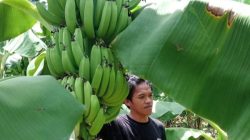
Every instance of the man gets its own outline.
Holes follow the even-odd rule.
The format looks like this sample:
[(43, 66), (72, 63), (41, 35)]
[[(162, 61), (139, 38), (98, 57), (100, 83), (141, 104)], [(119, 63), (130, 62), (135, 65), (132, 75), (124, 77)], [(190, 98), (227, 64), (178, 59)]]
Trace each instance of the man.
[(99, 134), (99, 139), (106, 140), (164, 140), (166, 139), (165, 132), (163, 124), (159, 121), (155, 119), (148, 117), (151, 115), (152, 111), (153, 100), (152, 97), (152, 91), (151, 86), (148, 81), (142, 79), (137, 77), (138, 76), (129, 76), (128, 78), (129, 88), (130, 86), (129, 94), (127, 98), (124, 102), (126, 106), (130, 109), (130, 113), (128, 115), (124, 115), (120, 116), (115, 120), (108, 124), (104, 125), (104, 126)]

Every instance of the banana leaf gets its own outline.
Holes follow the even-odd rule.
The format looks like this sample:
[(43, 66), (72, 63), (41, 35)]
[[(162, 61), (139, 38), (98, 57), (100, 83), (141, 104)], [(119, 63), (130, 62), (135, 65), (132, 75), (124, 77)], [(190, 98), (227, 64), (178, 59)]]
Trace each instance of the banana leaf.
[(3, 140), (68, 140), (77, 122), (80, 118), (83, 113), (84, 106), (81, 104), (54, 79), (50, 76), (37, 76), (35, 77), (21, 77), (9, 78), (0, 80), (0, 124), (0, 139)]
[[(33, 17), (27, 16), (24, 11), (22, 11), (22, 9), (19, 9), (12, 7), (6, 3), (5, 2), (4, 0), (3, 0), (1, 1), (0, 2), (0, 24), (0, 41), (6, 40), (16, 36), (29, 29), (33, 26), (36, 21)], [(28, 3), (27, 0), (19, 0), (19, 3)], [(31, 4), (28, 8), (30, 9), (32, 8)], [(23, 10), (25, 9), (27, 7), (23, 7)], [(29, 11), (27, 9), (25, 10)]]
[(152, 113), (151, 117), (160, 119), (161, 120), (166, 122), (167, 121), (174, 118), (175, 117), (180, 114), (185, 110), (185, 108), (179, 104), (175, 102), (159, 101), (154, 101), (153, 109), (153, 113)]
[(165, 129), (166, 135), (166, 139), (169, 140), (202, 140), (200, 139), (205, 140), (214, 140), (214, 138), (213, 138), (204, 132), (199, 130), (187, 128), (167, 128)]
[(250, 137), (250, 77), (250, 43), (249, 39), (250, 33), (250, 23), (249, 12), (250, 8), (248, 5), (231, 1), (211, 1), (214, 3), (202, 1), (187, 1), (159, 0), (157, 3), (143, 10), (137, 18), (112, 42), (113, 50), (123, 66), (131, 72), (137, 75), (149, 80), (157, 87), (165, 93), (172, 97), (174, 100), (197, 114), (214, 122), (227, 132), (229, 139), (245, 140)]
[(30, 61), (28, 66), (27, 69), (26, 75), (29, 76), (37, 76), (42, 75), (43, 70), (46, 64), (45, 62), (46, 52), (42, 52), (42, 53)]
[(36, 56), (42, 49), (47, 48), (47, 47), (44, 42), (40, 39), (30, 30), (12, 39), (4, 46), (4, 50), (8, 51), (10, 53), (16, 53), (20, 55), (25, 57), (29, 57), (31, 58)]
[(36, 22), (38, 20), (44, 24), (48, 29), (51, 29), (51, 26), (46, 22), (41, 17), (33, 4), (27, 0), (0, 0), (0, 42), (6, 40), (10, 39), (14, 37), (15, 37), (31, 28)]

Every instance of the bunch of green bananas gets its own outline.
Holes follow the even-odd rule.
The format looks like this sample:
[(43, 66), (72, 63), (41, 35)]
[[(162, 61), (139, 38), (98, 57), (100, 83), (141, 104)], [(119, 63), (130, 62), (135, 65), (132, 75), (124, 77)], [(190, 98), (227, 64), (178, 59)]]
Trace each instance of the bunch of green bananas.
[[(48, 48), (46, 54), (46, 59), (47, 65), (52, 75), (57, 78), (64, 87), (81, 103), (85, 105), (85, 112), (81, 122), (79, 122), (77, 132), (81, 136), (89, 139), (95, 136), (100, 130), (104, 124), (111, 121), (118, 113), (123, 101), (126, 97), (128, 93), (128, 86), (124, 76), (115, 61), (115, 59), (110, 48), (102, 45), (104, 43), (95, 43), (90, 46), (86, 37), (83, 36), (80, 28), (76, 28), (72, 37), (70, 33), (66, 27), (64, 28), (60, 28), (58, 32), (53, 33), (53, 46)], [(91, 49), (89, 55), (85, 50), (90, 47)], [(84, 125), (80, 124), (84, 123)]]
[(36, 4), (36, 5), (39, 12), (42, 17), (49, 23), (57, 27), (67, 26), (68, 30), (73, 34), (73, 33), (77, 27), (81, 27), (82, 30), (87, 37), (92, 39), (97, 38), (101, 38), (105, 40), (110, 41), (119, 33), (125, 29), (132, 20), (130, 14), (129, 15), (130, 10), (136, 7), (141, 0), (81, 0), (47, 0), (48, 4), (48, 11), (41, 2)]
[(118, 115), (121, 106), (128, 93), (129, 89), (121, 66), (113, 54), (110, 48), (110, 43), (114, 38), (118, 34), (126, 28), (132, 20), (129, 12), (138, 5), (141, 0), (55, 0), (47, 0), (48, 8), (46, 9), (42, 3), (37, 3), (37, 8), (41, 16), (49, 23), (53, 25), (54, 29), (51, 38), (52, 45), (49, 46), (46, 52), (46, 62), (51, 75), (57, 78), (61, 85), (69, 91), (76, 100), (85, 105), (85, 110), (84, 114), (76, 126), (74, 132), (80, 138), (86, 140), (91, 140), (98, 134), (104, 124), (110, 122)]

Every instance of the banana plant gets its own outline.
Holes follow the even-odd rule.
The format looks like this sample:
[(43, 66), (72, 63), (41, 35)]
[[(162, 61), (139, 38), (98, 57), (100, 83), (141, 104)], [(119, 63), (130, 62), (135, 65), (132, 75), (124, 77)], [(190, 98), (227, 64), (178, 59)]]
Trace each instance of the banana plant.
[[(186, 108), (191, 110), (202, 117), (207, 119), (214, 123), (218, 124), (222, 129), (223, 139), (228, 139), (223, 130), (227, 132), (229, 139), (245, 140), (249, 138), (250, 126), (248, 122), (250, 117), (250, 110), (249, 112), (250, 100), (249, 96), (250, 88), (249, 68), (250, 52), (248, 38), (250, 33), (249, 20), (250, 6), (232, 1), (221, 1), (218, 3), (202, 1), (187, 1), (159, 0), (156, 4), (144, 9), (125, 31), (119, 35), (112, 43), (113, 49), (120, 62), (131, 72), (151, 81), (156, 86), (161, 90), (169, 95)], [(27, 29), (28, 27), (21, 27), (17, 25), (7, 26), (1, 22), (0, 26), (1, 32), (0, 40), (5, 40), (15, 36), (19, 33)], [(1, 82), (1, 95), (8, 95), (7, 93), (17, 93), (28, 94), (30, 91), (21, 86), (13, 87), (14, 91), (2, 90), (8, 84), (12, 84), (13, 80), (22, 81), (37, 80), (26, 78), (14, 78), (8, 83)], [(9, 8), (25, 9), (28, 4), (20, 4), (22, 0), (0, 0), (0, 9), (2, 10), (7, 6)], [(24, 124), (23, 122), (17, 126), (11, 123), (12, 127), (6, 128), (0, 124), (0, 130), (6, 135), (24, 128), (27, 130), (24, 125), (33, 126), (29, 129), (35, 128), (34, 124)], [(12, 122), (10, 116), (22, 116), (18, 119), (25, 120), (30, 116), (24, 116), (25, 113), (18, 114), (9, 114), (0, 121), (8, 123)], [(61, 130), (57, 130), (58, 137), (45, 138), (51, 140), (55, 140), (64, 136), (68, 136), (70, 132), (67, 127), (67, 131)], [(37, 13), (36, 9), (32, 9), (23, 15), (34, 18), (41, 21), (46, 24), (41, 18), (33, 13)], [(42, 139), (42, 137), (51, 133), (34, 129), (36, 139)], [(13, 27), (22, 29), (11, 34), (11, 30), (2, 30), (6, 27)], [(77, 120), (82, 109), (78, 106), (78, 110), (74, 114), (73, 118)], [(6, 96), (2, 96), (1, 103), (8, 105), (7, 100), (12, 100)], [(54, 84), (45, 84), (46, 88), (53, 89)], [(53, 123), (40, 126), (52, 128)], [(22, 137), (22, 139), (33, 137), (32, 133), (31, 135)], [(75, 101), (71, 99), (68, 103), (73, 105)], [(46, 120), (47, 118), (38, 117), (37, 120)], [(3, 108), (7, 111), (11, 111), (11, 107)], [(72, 123), (77, 122), (73, 120), (69, 125), (73, 130)], [(57, 109), (51, 101), (52, 109)], [(33, 100), (36, 98), (31, 96), (27, 99)], [(42, 89), (37, 87), (32, 90), (33, 91)], [(39, 93), (45, 93), (50, 92), (46, 90)], [(18, 13), (21, 11), (12, 10)], [(5, 16), (2, 12), (0, 16)], [(44, 107), (39, 109), (43, 111)], [(37, 113), (35, 117), (40, 116)], [(19, 132), (17, 136), (22, 135)], [(36, 132), (41, 132), (40, 135)], [(48, 80), (40, 82), (47, 82)]]

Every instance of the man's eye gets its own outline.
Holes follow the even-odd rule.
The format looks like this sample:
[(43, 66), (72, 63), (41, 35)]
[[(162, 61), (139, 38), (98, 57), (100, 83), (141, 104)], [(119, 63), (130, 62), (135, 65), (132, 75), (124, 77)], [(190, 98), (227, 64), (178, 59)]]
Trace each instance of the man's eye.
[(139, 99), (143, 99), (145, 97), (143, 96), (139, 96)]

